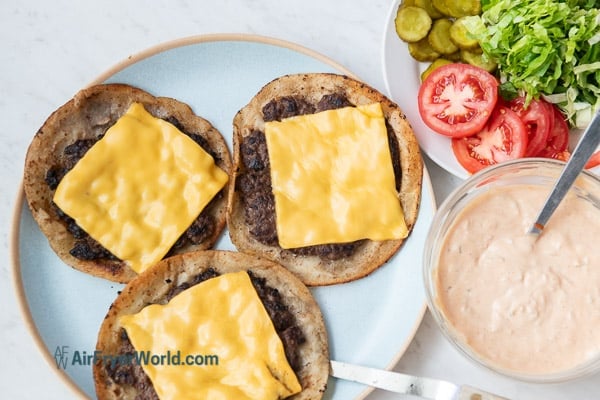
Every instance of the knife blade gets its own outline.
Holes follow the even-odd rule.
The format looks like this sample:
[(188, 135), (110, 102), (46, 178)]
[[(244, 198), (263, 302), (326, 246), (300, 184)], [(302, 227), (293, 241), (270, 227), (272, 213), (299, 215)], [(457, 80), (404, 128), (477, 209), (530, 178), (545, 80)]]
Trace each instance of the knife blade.
[(378, 369), (331, 360), (330, 365), (330, 375), (334, 377), (368, 385), (377, 388), (397, 393), (420, 396), (426, 399), (433, 400), (508, 400), (507, 398), (501, 397), (475, 388), (467, 385), (458, 385), (447, 381), (424, 377), (418, 377), (401, 373)]

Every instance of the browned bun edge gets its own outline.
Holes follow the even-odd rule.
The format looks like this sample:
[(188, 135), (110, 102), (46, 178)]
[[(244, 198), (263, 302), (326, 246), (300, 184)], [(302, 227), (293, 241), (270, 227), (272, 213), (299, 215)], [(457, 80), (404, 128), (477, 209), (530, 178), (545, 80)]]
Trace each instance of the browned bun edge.
[[(132, 279), (136, 274), (126, 263), (118, 260), (82, 260), (71, 255), (70, 251), (75, 243), (75, 239), (58, 217), (52, 203), (54, 192), (45, 182), (47, 170), (64, 158), (63, 151), (69, 145), (80, 139), (94, 139), (102, 134), (122, 116), (133, 102), (142, 103), (148, 112), (159, 118), (172, 121), (177, 121), (181, 129), (200, 135), (218, 157), (217, 164), (230, 175), (231, 171), (231, 157), (226, 143), (222, 135), (208, 121), (194, 113), (190, 106), (175, 99), (164, 97), (156, 97), (141, 89), (124, 84), (100, 84), (81, 90), (74, 97), (51, 114), (33, 138), (26, 155), (24, 170), (24, 189), (27, 202), (33, 217), (48, 240), (51, 247), (64, 262), (74, 268), (86, 273), (113, 281), (124, 283)], [(215, 222), (215, 228), (212, 234), (197, 245), (187, 245), (177, 250), (178, 253), (212, 248), (225, 226), (226, 195), (219, 195), (213, 201), (210, 212)]]
[[(301, 367), (297, 375), (303, 389), (301, 393), (291, 397), (292, 400), (320, 399), (326, 388), (329, 371), (329, 359), (327, 333), (319, 306), (306, 286), (296, 277), (280, 265), (261, 258), (241, 253), (228, 251), (208, 250), (188, 253), (166, 258), (128, 283), (111, 305), (99, 331), (96, 349), (104, 354), (118, 355), (121, 325), (119, 323), (119, 316), (136, 313), (149, 304), (163, 303), (170, 289), (192, 280), (194, 276), (209, 268), (216, 270), (220, 274), (245, 270), (249, 270), (256, 276), (266, 279), (267, 285), (278, 290), (284, 303), (294, 315), (306, 338), (306, 342), (300, 348)], [(109, 399), (134, 399), (136, 395), (135, 390), (131, 387), (120, 386), (112, 380), (100, 362), (93, 366), (93, 373), (97, 396), (100, 400)]]
[(362, 82), (343, 75), (328, 73), (286, 75), (275, 79), (264, 86), (236, 115), (233, 122), (233, 160), (234, 166), (233, 181), (230, 187), (227, 217), (231, 239), (238, 250), (268, 258), (281, 264), (298, 276), (306, 284), (310, 286), (336, 284), (350, 281), (364, 277), (378, 268), (393, 256), (400, 248), (404, 240), (367, 241), (351, 256), (332, 261), (326, 261), (314, 255), (296, 255), (277, 246), (271, 246), (261, 243), (252, 236), (246, 223), (239, 192), (236, 187), (236, 180), (244, 171), (240, 148), (242, 140), (256, 130), (264, 132), (263, 107), (273, 99), (290, 96), (301, 97), (316, 105), (325, 94), (342, 94), (355, 106), (380, 102), (386, 121), (396, 137), (401, 169), (401, 182), (398, 196), (402, 206), (406, 223), (410, 233), (416, 221), (420, 204), (423, 168), (421, 153), (413, 131), (400, 107), (378, 91)]

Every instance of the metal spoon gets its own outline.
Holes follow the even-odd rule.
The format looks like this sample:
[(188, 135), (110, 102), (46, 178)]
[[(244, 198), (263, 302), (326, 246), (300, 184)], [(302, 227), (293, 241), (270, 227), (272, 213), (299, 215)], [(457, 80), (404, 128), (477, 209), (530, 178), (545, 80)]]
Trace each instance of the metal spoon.
[(585, 130), (580, 140), (563, 170), (552, 191), (548, 197), (537, 219), (528, 232), (537, 235), (541, 234), (547, 222), (572, 185), (575, 180), (580, 173), (600, 142), (600, 110), (598, 110)]

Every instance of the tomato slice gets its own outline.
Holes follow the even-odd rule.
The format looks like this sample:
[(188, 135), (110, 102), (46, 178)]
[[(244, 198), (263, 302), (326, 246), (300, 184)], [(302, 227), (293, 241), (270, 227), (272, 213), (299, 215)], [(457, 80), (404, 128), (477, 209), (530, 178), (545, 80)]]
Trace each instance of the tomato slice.
[(600, 151), (596, 151), (591, 157), (586, 164), (585, 167), (586, 168), (588, 169), (593, 168), (599, 165), (600, 165)]
[(564, 154), (567, 150), (569, 141), (569, 127), (564, 117), (556, 105), (552, 105), (553, 119), (552, 126), (547, 139), (545, 147), (535, 156), (541, 157), (561, 159), (565, 158)]
[(498, 97), (498, 82), (496, 78), (485, 70), (468, 64), (452, 63), (435, 69), (421, 84), (418, 96), (418, 105), (420, 114), (425, 124), (435, 132), (452, 137), (464, 137), (477, 133), (484, 127), (496, 104)]
[(452, 149), (458, 161), (467, 171), (474, 173), (488, 166), (505, 161), (523, 157), (526, 151), (528, 143), (528, 135), (526, 126), (521, 120), (517, 113), (504, 106), (499, 106), (493, 112), (487, 124), (481, 132), (468, 137), (452, 139)]
[[(600, 165), (600, 150), (592, 154), (592, 155), (584, 167), (585, 169), (589, 169), (594, 168)], [(553, 155), (552, 159), (553, 158), (563, 161), (567, 162), (569, 159), (571, 155), (569, 151), (564, 151)]]
[(536, 157), (546, 146), (548, 137), (552, 128), (554, 117), (553, 105), (541, 99), (539, 100), (533, 99), (525, 108), (525, 96), (519, 96), (508, 103), (508, 107), (517, 113), (525, 125), (528, 133), (528, 146), (525, 155), (527, 157)]
[[(568, 150), (569, 134), (569, 127), (564, 117), (557, 106), (552, 105), (554, 118), (552, 128), (547, 140), (546, 147), (537, 156), (552, 158), (564, 161), (568, 161), (570, 154)], [(600, 150), (594, 153), (585, 165), (586, 170), (600, 165)]]

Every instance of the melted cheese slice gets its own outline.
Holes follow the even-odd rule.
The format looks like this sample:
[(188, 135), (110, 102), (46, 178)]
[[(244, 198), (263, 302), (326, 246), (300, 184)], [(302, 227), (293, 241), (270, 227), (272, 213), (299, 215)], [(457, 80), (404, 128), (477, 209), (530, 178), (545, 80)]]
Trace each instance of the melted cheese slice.
[(271, 167), (272, 186), (275, 200), (277, 230), (281, 247), (290, 248), (329, 243), (343, 243), (362, 239), (381, 240), (405, 238), (408, 232), (400, 202), (395, 187), (395, 181), (383, 112), (379, 102), (364, 106), (348, 107), (266, 123), (265, 132)]
[(162, 258), (178, 238), (190, 225), (214, 196), (223, 188), (229, 176), (216, 165), (212, 157), (191, 139), (171, 124), (148, 113), (140, 103), (134, 103), (128, 110), (62, 179), (54, 195), (54, 202), (91, 236), (117, 257), (127, 262), (133, 270), (139, 273)]
[(264, 400), (285, 398), (301, 391), (301, 387), (285, 356), (283, 345), (246, 271), (225, 274), (205, 281), (182, 292), (165, 305), (149, 305), (136, 314), (121, 316), (120, 321), (136, 351), (148, 351), (155, 356), (180, 351), (182, 362), (189, 355), (214, 355), (218, 357), (218, 365), (165, 365), (141, 364), (144, 370), (151, 380), (160, 400), (200, 399), (205, 400), (235, 399), (240, 400)]

